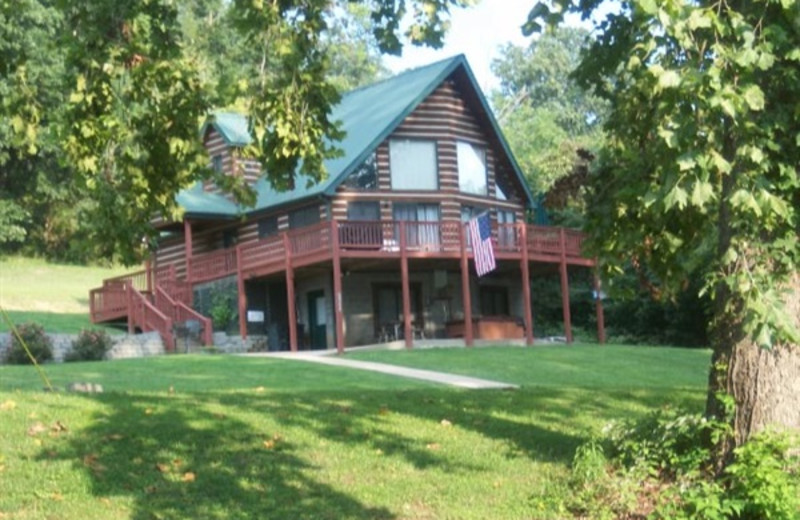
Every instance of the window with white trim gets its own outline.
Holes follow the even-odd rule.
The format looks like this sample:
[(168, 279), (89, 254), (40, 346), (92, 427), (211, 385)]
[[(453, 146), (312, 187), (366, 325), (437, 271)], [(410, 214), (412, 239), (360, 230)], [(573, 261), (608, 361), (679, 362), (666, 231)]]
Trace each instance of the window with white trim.
[(438, 190), (438, 174), (436, 148), (436, 141), (422, 140), (410, 140), (392, 139), (390, 143), (391, 186), (393, 190)]
[(486, 166), (486, 152), (485, 148), (466, 142), (457, 142), (457, 152), (459, 179), (459, 187), (461, 192), (485, 196), (488, 195), (487, 169)]

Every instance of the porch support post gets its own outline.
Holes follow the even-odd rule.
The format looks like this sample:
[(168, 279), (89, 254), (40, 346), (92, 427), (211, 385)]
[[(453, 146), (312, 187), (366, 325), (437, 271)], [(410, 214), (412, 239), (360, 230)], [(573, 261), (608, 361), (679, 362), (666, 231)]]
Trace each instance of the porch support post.
[(562, 309), (565, 333), (567, 343), (572, 343), (573, 339), (571, 327), (571, 320), (570, 307), (569, 292), (568, 273), (566, 257), (566, 252), (565, 233), (564, 228), (559, 228), (561, 257), (560, 260), (560, 276), (562, 299)]
[(403, 302), (403, 314), (404, 328), (405, 346), (409, 349), (413, 347), (413, 335), (411, 321), (411, 314), (410, 293), (406, 233), (406, 221), (401, 221), (399, 225), (400, 238), (401, 268), (401, 279)]
[(128, 328), (128, 334), (130, 335), (134, 334), (135, 330), (135, 323), (134, 323), (136, 311), (133, 304), (134, 304), (131, 287), (131, 281), (125, 281), (124, 286), (127, 310), (128, 318), (127, 322)]
[(145, 269), (147, 291), (151, 293), (153, 292), (153, 270), (152, 255), (149, 255), (145, 261), (144, 269)]
[(333, 295), (336, 347), (338, 353), (342, 355), (344, 347), (344, 326), (342, 288), (342, 279), (340, 249), (338, 226), (338, 221), (331, 219), (331, 236), (333, 248), (332, 254), (333, 272)]
[(242, 268), (241, 246), (237, 245), (235, 250), (236, 254), (237, 279), (239, 320), (239, 328), (242, 339), (246, 339), (247, 335), (247, 326), (246, 315), (247, 309), (246, 292), (244, 276)]
[(601, 294), (601, 283), (599, 277), (595, 271), (593, 276), (594, 286), (596, 297), (595, 302), (597, 325), (598, 343), (605, 344), (606, 340), (604, 321), (604, 312)]
[(293, 271), (291, 255), (291, 243), (289, 239), (288, 234), (284, 231), (283, 238), (285, 255), (287, 294), (290, 350), (297, 353), (298, 348), (297, 325), (297, 320), (295, 302), (294, 271)]
[(468, 257), (466, 244), (465, 231), (466, 224), (462, 223), (459, 227), (459, 236), (461, 248), (461, 267), (462, 289), (462, 300), (464, 319), (464, 339), (466, 347), (471, 347), (474, 341), (473, 334), (473, 327), (471, 307), (471, 300)]
[(523, 222), (520, 225), (520, 232), (521, 264), (522, 282), (524, 305), (524, 321), (526, 345), (533, 345), (533, 324), (531, 302), (529, 262), (529, 258), (527, 242), (527, 224)]
[(187, 283), (191, 283), (191, 267), (193, 250), (192, 237), (192, 228), (191, 223), (188, 218), (184, 218), (184, 230), (185, 252), (185, 261), (186, 271), (185, 278)]

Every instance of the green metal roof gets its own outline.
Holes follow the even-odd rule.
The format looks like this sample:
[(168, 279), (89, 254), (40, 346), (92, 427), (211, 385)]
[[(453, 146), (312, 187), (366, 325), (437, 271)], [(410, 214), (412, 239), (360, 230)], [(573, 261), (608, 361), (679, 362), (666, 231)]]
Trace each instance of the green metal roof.
[[(524, 188), (529, 204), (532, 205), (533, 198), (483, 95), (463, 55), (459, 55), (432, 64), (407, 71), (385, 80), (357, 89), (346, 94), (332, 112), (331, 119), (340, 121), (346, 137), (335, 145), (344, 153), (339, 157), (324, 162), (329, 177), (318, 183), (309, 183), (309, 177), (298, 175), (295, 179), (295, 189), (283, 192), (274, 190), (268, 181), (263, 177), (256, 182), (257, 200), (254, 208), (241, 209), (243, 213), (260, 211), (316, 196), (332, 195), (341, 182), (360, 165), (396, 128), (419, 104), (439, 87), (453, 72), (462, 67), (488, 117), (489, 121), (511, 161), (512, 165)], [(241, 114), (219, 113), (203, 126), (203, 135), (210, 124), (220, 131), (228, 143), (233, 145), (250, 143), (246, 118)], [(203, 203), (202, 196), (191, 200), (179, 198), (179, 203), (191, 214), (208, 214), (214, 211)], [(224, 207), (217, 201), (212, 202), (220, 205), (221, 215), (229, 215), (230, 207)], [(192, 207), (184, 206), (184, 200)]]
[(250, 144), (251, 139), (246, 118), (237, 113), (222, 112), (218, 112), (213, 114), (204, 124), (201, 130), (201, 136), (204, 136), (209, 127), (215, 128), (222, 136), (228, 146), (244, 146)]
[(183, 190), (178, 194), (177, 199), (179, 206), (183, 208), (187, 214), (190, 214), (194, 217), (234, 217), (241, 213), (240, 208), (233, 202), (227, 198), (219, 194), (204, 191), (202, 183), (196, 183), (193, 187)]

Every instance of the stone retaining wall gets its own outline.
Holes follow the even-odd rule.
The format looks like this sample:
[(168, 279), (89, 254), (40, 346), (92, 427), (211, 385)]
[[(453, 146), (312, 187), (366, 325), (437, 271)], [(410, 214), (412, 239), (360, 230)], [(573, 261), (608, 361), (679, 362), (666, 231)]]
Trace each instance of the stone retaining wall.
[[(161, 337), (156, 331), (142, 334), (128, 335), (112, 335), (113, 347), (106, 355), (106, 359), (121, 359), (142, 357), (165, 354), (165, 349)], [(53, 357), (55, 362), (62, 362), (66, 353), (70, 351), (73, 340), (77, 338), (77, 334), (48, 334), (52, 341)], [(5, 359), (5, 354), (11, 343), (11, 335), (7, 333), (0, 335), (0, 363)]]
[[(157, 332), (150, 332), (132, 335), (112, 335), (113, 347), (106, 355), (107, 360), (145, 357), (165, 354), (166, 352), (162, 339)], [(252, 351), (266, 351), (266, 336), (251, 336), (243, 340), (241, 336), (222, 333), (215, 333), (213, 337), (214, 344), (213, 351), (223, 353), (242, 353)], [(53, 353), (53, 362), (63, 362), (65, 356), (71, 349), (73, 341), (77, 338), (77, 334), (48, 334), (52, 341)], [(0, 363), (4, 362), (6, 352), (11, 342), (10, 334), (0, 334)], [(176, 347), (176, 352), (182, 353), (186, 351), (185, 344), (179, 338)], [(190, 347), (190, 352), (204, 351), (204, 347)]]

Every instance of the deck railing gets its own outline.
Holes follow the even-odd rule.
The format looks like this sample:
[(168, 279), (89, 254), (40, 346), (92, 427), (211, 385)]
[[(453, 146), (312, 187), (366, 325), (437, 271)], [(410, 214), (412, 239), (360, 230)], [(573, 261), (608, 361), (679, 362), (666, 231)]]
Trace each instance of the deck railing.
[(128, 306), (128, 327), (131, 332), (137, 327), (144, 332), (157, 331), (160, 335), (167, 351), (173, 351), (175, 348), (175, 340), (173, 330), (173, 323), (171, 319), (157, 308), (139, 291), (131, 284), (126, 285), (129, 303)]
[[(461, 234), (463, 226), (467, 251), (471, 250), (470, 237), (465, 224), (460, 222), (340, 221), (319, 223), (214, 252), (193, 256), (188, 264), (187, 281), (177, 280), (175, 264), (157, 268), (152, 272), (157, 287), (173, 300), (184, 305), (173, 313), (160, 313), (166, 318), (181, 321), (203, 317), (191, 310), (192, 293), (191, 284), (230, 276), (240, 271), (250, 276), (279, 272), (285, 268), (287, 261), (299, 261), (299, 265), (325, 260), (333, 255), (335, 237), (341, 251), (351, 255), (398, 257), (403, 246), (406, 252), (415, 256), (452, 256), (461, 252)], [(496, 252), (512, 259), (526, 247), (528, 254), (547, 261), (558, 261), (563, 256), (568, 259), (582, 257), (583, 233), (562, 228), (509, 223), (495, 225), (491, 234)], [(127, 287), (142, 295), (142, 300), (155, 309), (144, 295), (148, 289), (148, 276), (146, 270), (106, 280), (101, 288), (90, 291), (91, 320), (97, 322), (123, 318), (132, 314)], [(157, 323), (162, 318), (138, 303), (136, 319)], [(171, 332), (166, 337), (174, 347), (174, 339)]]
[(230, 275), (235, 273), (237, 269), (236, 256), (236, 248), (228, 248), (215, 251), (201, 255), (193, 256), (191, 262), (191, 273), (190, 277), (191, 281), (195, 283), (212, 280), (220, 277)]
[(158, 285), (155, 289), (154, 300), (155, 305), (161, 312), (172, 320), (173, 324), (184, 323), (191, 320), (195, 320), (201, 325), (203, 333), (202, 340), (204, 345), (210, 345), (213, 343), (212, 336), (212, 321), (208, 318), (202, 315), (181, 301), (172, 298), (164, 288)]

